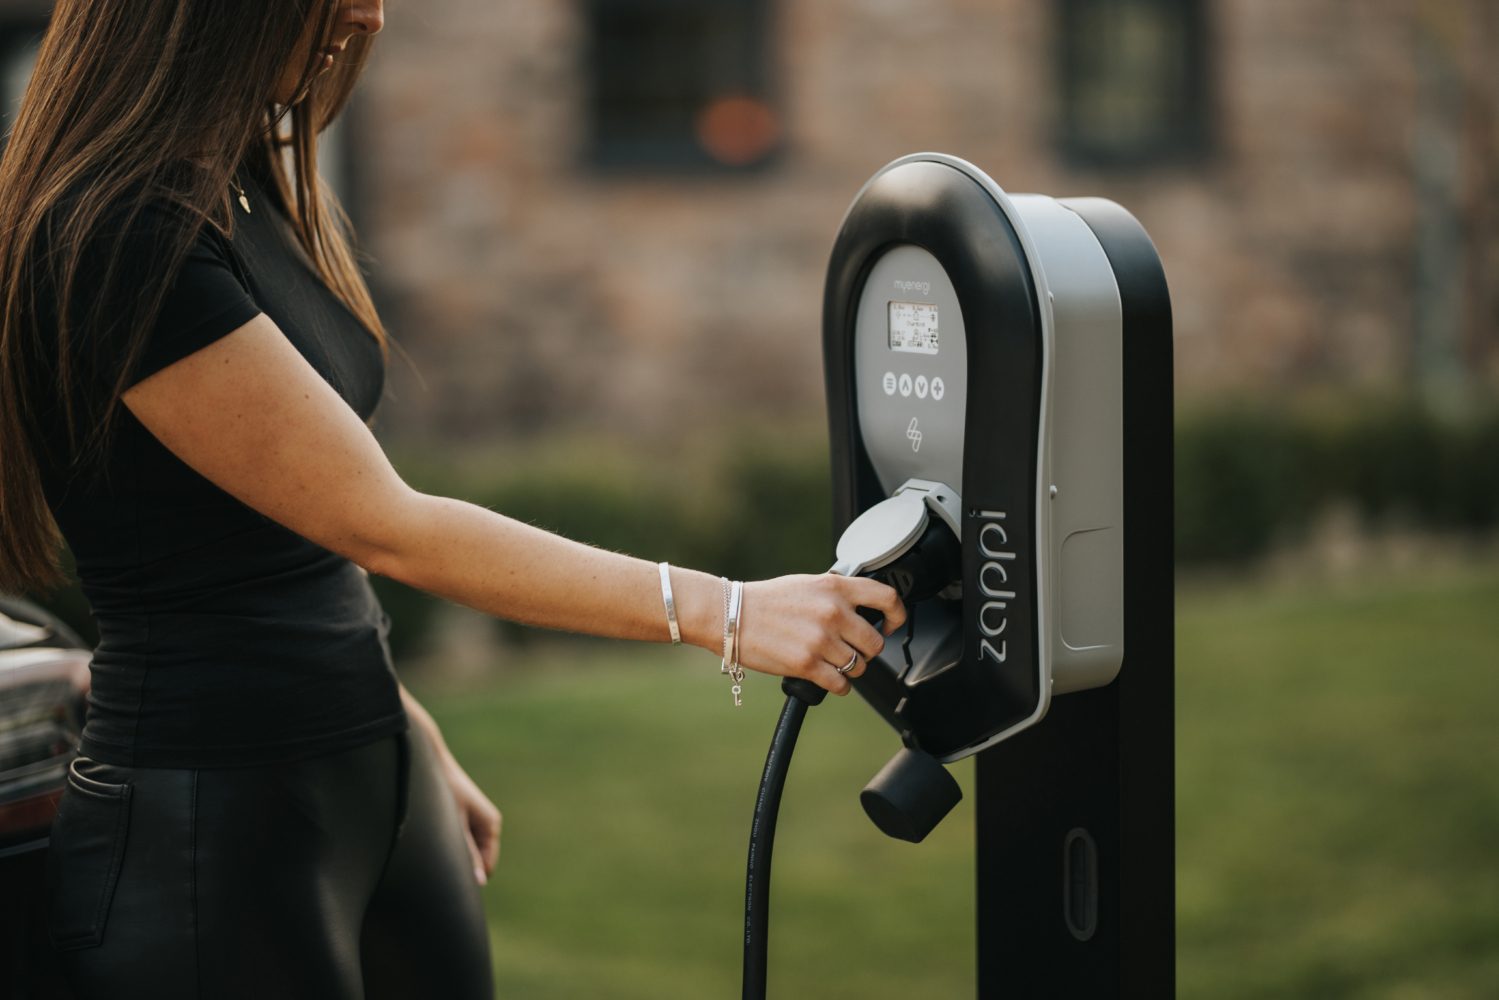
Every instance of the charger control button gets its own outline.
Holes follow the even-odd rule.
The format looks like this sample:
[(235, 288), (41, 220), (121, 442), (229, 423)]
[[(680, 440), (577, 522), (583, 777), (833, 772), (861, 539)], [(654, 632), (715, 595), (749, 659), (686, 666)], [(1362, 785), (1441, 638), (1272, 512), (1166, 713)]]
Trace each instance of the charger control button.
[(893, 396), (897, 390), (897, 380), (894, 373), (888, 371), (883, 375), (882, 382), (882, 386), (884, 391), (887, 396)]
[(902, 374), (899, 378), (899, 391), (902, 397), (909, 397), (913, 389), (912, 377), (908, 374)]

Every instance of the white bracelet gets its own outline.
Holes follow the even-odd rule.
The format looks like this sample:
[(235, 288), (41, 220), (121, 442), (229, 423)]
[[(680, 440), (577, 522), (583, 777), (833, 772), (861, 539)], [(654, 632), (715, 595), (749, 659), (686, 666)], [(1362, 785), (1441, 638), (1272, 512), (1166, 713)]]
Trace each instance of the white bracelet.
[(662, 560), (658, 565), (663, 598), (672, 645), (680, 645), (682, 641), (679, 627), (671, 584), (668, 563)]

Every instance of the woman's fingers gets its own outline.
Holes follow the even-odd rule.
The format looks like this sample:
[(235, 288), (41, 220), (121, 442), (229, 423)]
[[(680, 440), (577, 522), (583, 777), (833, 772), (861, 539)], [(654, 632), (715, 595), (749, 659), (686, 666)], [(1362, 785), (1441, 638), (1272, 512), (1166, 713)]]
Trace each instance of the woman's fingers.
[(502, 814), (490, 804), (489, 808), (475, 814), (474, 822), (478, 829), (477, 836), (477, 845), (481, 862), (486, 876), (492, 873), (499, 856), (502, 821)]
[[(886, 638), (880, 631), (856, 613), (850, 612), (844, 616), (841, 628), (842, 641), (850, 648), (850, 652), (857, 651), (862, 661), (871, 659), (881, 654), (886, 644)], [(841, 665), (848, 662), (848, 653), (836, 664)]]
[[(813, 651), (805, 655), (788, 674), (803, 678), (836, 695), (846, 695), (851, 688), (850, 679), (862, 674), (867, 664), (866, 659), (847, 643), (835, 638), (829, 639), (825, 633), (821, 642), (814, 644)], [(840, 673), (838, 669), (848, 664), (852, 658), (855, 663), (847, 673)]]
[(849, 675), (841, 675), (833, 664), (823, 662), (809, 679), (834, 695), (843, 696), (848, 694), (851, 689)]
[[(829, 676), (826, 669), (819, 670), (820, 677), (814, 680), (832, 693), (846, 695), (851, 688), (850, 681), (864, 674), (868, 661), (881, 653), (885, 645), (885, 637), (904, 625), (906, 612), (897, 592), (890, 586), (865, 578), (843, 578), (843, 598), (850, 603), (838, 624), (838, 637), (832, 641), (826, 666), (832, 670)], [(858, 613), (858, 608), (873, 608), (884, 617), (883, 630), (876, 627)], [(839, 671), (852, 660), (854, 665), (846, 671)]]
[(444, 775), (456, 802), (469, 848), (476, 880), (481, 885), (486, 883), (498, 859), (502, 816), (499, 810), (456, 762), (450, 758), (444, 768)]
[(487, 882), (487, 873), (483, 855), (477, 843), (472, 827), (466, 825), (464, 830), (473, 868), (474, 875), (477, 882), (482, 885)]
[(870, 656), (846, 641), (839, 641), (830, 644), (824, 655), (824, 662), (836, 669), (845, 667), (852, 662), (853, 666), (848, 670), (843, 672), (843, 676), (851, 678), (860, 676), (864, 671)]
[(874, 580), (861, 577), (844, 577), (846, 598), (856, 607), (867, 607), (879, 612), (885, 618), (881, 630), (886, 637), (905, 625), (907, 611), (894, 588)]

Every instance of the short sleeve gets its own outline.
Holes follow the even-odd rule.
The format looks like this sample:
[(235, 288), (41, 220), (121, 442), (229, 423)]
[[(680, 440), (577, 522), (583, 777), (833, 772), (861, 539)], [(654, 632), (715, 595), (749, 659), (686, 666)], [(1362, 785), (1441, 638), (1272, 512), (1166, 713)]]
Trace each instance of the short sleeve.
[(243, 326), (261, 311), (235, 271), (220, 237), (210, 225), (205, 224), (190, 248), (178, 274), (167, 292), (160, 311), (131, 374), (130, 383), (138, 382)]

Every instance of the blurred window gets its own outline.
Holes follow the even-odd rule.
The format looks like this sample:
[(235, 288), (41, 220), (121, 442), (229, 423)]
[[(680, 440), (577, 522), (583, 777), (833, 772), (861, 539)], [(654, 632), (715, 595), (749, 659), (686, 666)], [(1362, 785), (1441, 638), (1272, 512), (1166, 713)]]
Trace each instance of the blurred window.
[(770, 13), (768, 0), (587, 0), (589, 146), (586, 155), (595, 166), (643, 169), (742, 169), (766, 164), (780, 146), (782, 131), (779, 116), (769, 97), (768, 41)]
[(1135, 166), (1193, 157), (1207, 149), (1206, 29), (1203, 0), (1062, 0), (1057, 4), (1061, 114), (1060, 137), (1063, 154), (1078, 163), (1102, 166)]

